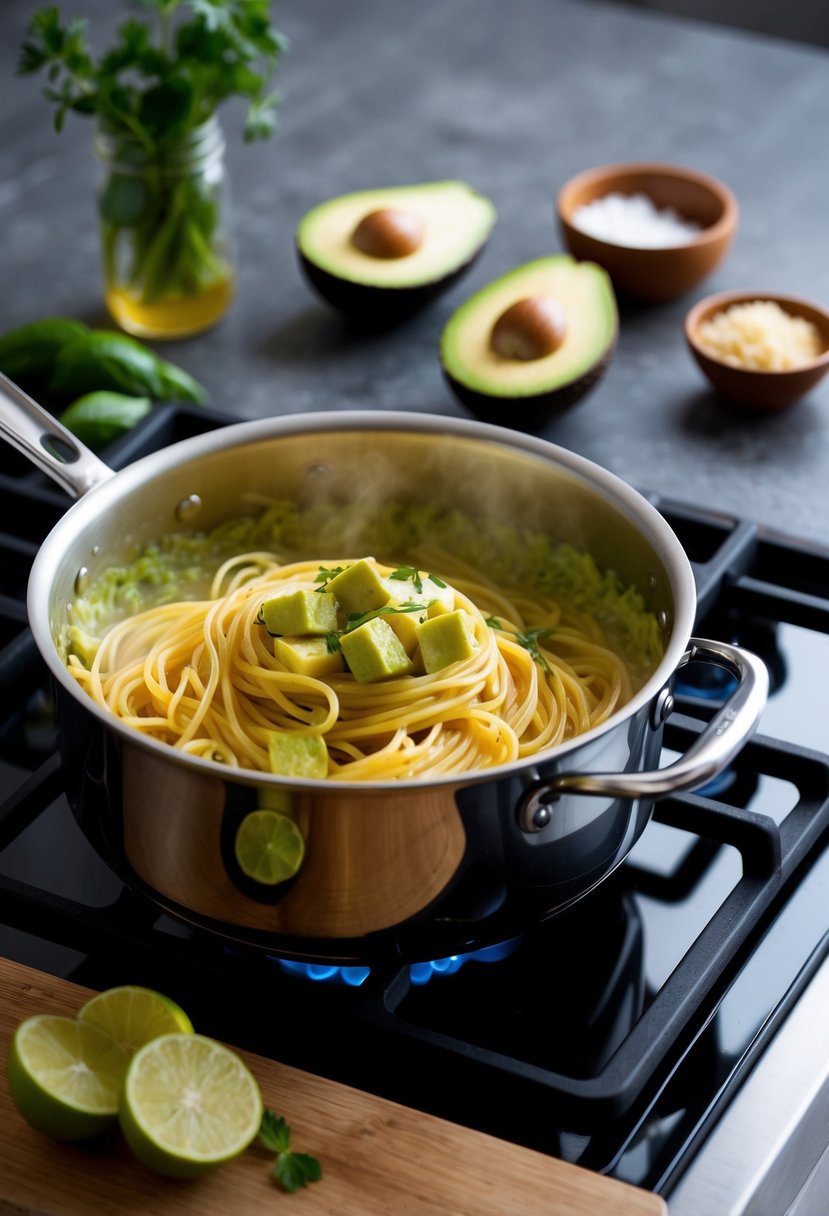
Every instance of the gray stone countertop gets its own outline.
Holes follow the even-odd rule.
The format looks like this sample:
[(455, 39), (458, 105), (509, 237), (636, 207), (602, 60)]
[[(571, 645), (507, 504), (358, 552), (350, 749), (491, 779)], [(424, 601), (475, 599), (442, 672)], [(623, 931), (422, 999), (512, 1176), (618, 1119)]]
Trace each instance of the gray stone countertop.
[[(691, 295), (667, 305), (622, 308), (619, 346), (603, 381), (579, 406), (547, 425), (544, 437), (592, 459), (639, 487), (829, 546), (829, 380), (789, 411), (769, 416), (734, 415), (720, 404), (685, 350), (682, 321), (693, 301), (716, 290), (786, 291), (829, 304), (828, 176), (825, 139), (829, 125), (829, 51), (588, 0), (424, 0), (414, 5), (382, 0), (286, 0), (276, 11), (291, 46), (278, 75), (283, 98), (278, 131), (266, 144), (243, 145), (240, 107), (231, 101), (224, 112), (233, 187), (240, 274), (237, 297), (227, 318), (211, 332), (156, 348), (203, 380), (215, 408), (243, 419), (286, 413), (362, 407), (466, 416), (442, 380), (437, 343), (447, 317), (470, 292), (519, 263), (562, 249), (554, 218), (554, 195), (567, 178), (586, 167), (611, 161), (662, 160), (696, 166), (728, 182), (741, 205), (740, 229), (728, 259)], [(391, 333), (356, 336), (310, 291), (297, 266), (292, 233), (302, 213), (319, 201), (353, 189), (460, 177), (494, 199), (500, 218), (487, 248), (467, 276), (427, 310)], [(90, 121), (74, 116), (57, 137), (38, 81), (14, 76), (16, 49), (36, 5), (30, 0), (3, 0), (0, 29), (0, 332), (41, 316), (68, 315), (103, 324)], [(100, 47), (127, 8), (110, 0), (78, 0), (66, 9), (89, 16), (93, 42)]]

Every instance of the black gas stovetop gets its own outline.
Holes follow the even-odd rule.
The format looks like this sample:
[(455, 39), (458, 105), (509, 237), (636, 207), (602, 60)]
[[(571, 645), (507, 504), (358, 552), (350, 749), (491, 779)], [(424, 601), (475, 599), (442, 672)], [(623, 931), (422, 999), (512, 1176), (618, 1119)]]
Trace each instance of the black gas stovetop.
[[(758, 732), (731, 768), (704, 789), (660, 803), (652, 822), (624, 865), (587, 899), (516, 940), (472, 955), (420, 964), (340, 969), (292, 964), (232, 946), (173, 920), (143, 897), (126, 890), (82, 837), (63, 794), (48, 676), (26, 625), (25, 594), (28, 572), (39, 543), (69, 504), (60, 491), (9, 449), (0, 459), (0, 954), (97, 988), (120, 983), (147, 983), (181, 1001), (201, 1030), (258, 1052), (666, 1194), (829, 950), (829, 741), (823, 704), (829, 681), (829, 554), (763, 531), (747, 521), (708, 513), (650, 496), (678, 535), (694, 567), (698, 592), (697, 635), (738, 642), (760, 654), (769, 665), (772, 692)], [(678, 709), (666, 727), (663, 765), (686, 748), (722, 701), (726, 677), (708, 666), (691, 665), (676, 688)], [(118, 468), (145, 453), (229, 421), (201, 410), (161, 406), (148, 421), (106, 453)]]

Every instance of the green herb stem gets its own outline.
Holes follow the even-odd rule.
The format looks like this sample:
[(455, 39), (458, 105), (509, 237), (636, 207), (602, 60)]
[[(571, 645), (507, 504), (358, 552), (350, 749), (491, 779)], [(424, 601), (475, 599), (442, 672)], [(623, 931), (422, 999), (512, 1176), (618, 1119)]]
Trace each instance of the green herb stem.
[(549, 666), (545, 658), (540, 652), (538, 645), (540, 641), (554, 633), (554, 628), (535, 628), (527, 631), (518, 631), (514, 634), (514, 638), (517, 643), (529, 652), (533, 659), (545, 672), (549, 672)]
[(283, 1117), (277, 1115), (266, 1107), (260, 1127), (259, 1139), (266, 1149), (276, 1154), (276, 1158), (273, 1168), (273, 1176), (284, 1191), (292, 1193), (312, 1182), (319, 1181), (322, 1177), (322, 1168), (318, 1159), (308, 1154), (295, 1152), (291, 1147), (292, 1136), (291, 1129)]
[[(105, 272), (109, 287), (123, 287), (147, 306), (165, 297), (200, 294), (229, 277), (230, 269), (214, 242), (220, 233), (217, 201), (213, 187), (187, 176), (164, 178), (164, 154), (181, 146), (232, 96), (244, 97), (249, 103), (244, 139), (266, 138), (273, 128), (276, 94), (268, 89), (284, 44), (270, 17), (270, 0), (143, 0), (157, 15), (157, 27), (132, 17), (119, 27), (114, 45), (96, 59), (87, 43), (85, 21), (64, 22), (56, 5), (39, 10), (31, 20), (19, 57), (20, 74), (47, 73), (49, 83), (43, 95), (55, 106), (54, 125), (60, 131), (69, 112), (96, 117), (101, 130), (112, 144), (114, 164), (125, 142), (142, 150), (143, 162), (132, 161), (133, 188), (124, 185), (125, 174), (114, 173), (101, 202)], [(120, 245), (130, 246), (129, 265), (125, 274), (119, 264)], [(137, 204), (138, 179), (148, 186), (141, 206)], [(126, 213), (120, 203), (130, 203)]]

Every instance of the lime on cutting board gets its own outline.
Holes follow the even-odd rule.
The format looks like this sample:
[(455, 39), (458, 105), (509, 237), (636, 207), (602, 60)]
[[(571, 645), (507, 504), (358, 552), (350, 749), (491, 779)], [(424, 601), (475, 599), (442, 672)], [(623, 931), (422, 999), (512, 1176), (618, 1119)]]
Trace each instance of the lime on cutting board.
[(194, 1178), (241, 1154), (258, 1133), (264, 1109), (257, 1083), (238, 1055), (215, 1041), (201, 1035), (176, 1033), (157, 1037), (139, 1050), (131, 1060), (122, 1092), (119, 1116), (125, 1139), (138, 1158), (155, 1171), (174, 1178)]
[(175, 1032), (192, 1033), (193, 1027), (188, 1015), (171, 999), (151, 989), (128, 985), (108, 989), (91, 998), (77, 1013), (78, 1019), (101, 1026), (131, 1057), (141, 1046), (162, 1035)]
[(56, 1015), (35, 1015), (22, 1022), (13, 1037), (8, 1060), (8, 1081), (12, 1098), (25, 1119), (39, 1131), (60, 1140), (81, 1140), (97, 1134), (114, 1122), (118, 1111), (119, 1097), (129, 1061), (128, 1053), (115, 1043), (108, 1033), (94, 1024)]

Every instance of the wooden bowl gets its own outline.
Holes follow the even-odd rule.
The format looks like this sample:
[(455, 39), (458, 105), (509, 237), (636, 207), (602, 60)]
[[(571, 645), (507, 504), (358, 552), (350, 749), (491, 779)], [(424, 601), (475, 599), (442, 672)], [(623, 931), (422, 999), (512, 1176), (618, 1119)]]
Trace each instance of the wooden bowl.
[[(688, 292), (706, 277), (725, 256), (737, 229), (738, 209), (736, 199), (726, 186), (704, 173), (688, 168), (658, 163), (632, 163), (598, 167), (583, 172), (565, 183), (557, 197), (557, 214), (562, 237), (569, 251), (578, 259), (595, 261), (607, 270), (618, 293), (629, 298), (652, 302), (664, 302)], [(639, 248), (603, 240), (581, 231), (572, 222), (575, 209), (612, 193), (628, 195), (645, 194), (659, 209), (671, 207), (683, 218), (701, 224), (701, 231), (682, 244), (661, 248)]]
[[(783, 409), (793, 404), (813, 388), (829, 370), (829, 313), (818, 305), (794, 296), (763, 292), (732, 291), (709, 296), (692, 307), (685, 319), (685, 336), (692, 355), (717, 392), (734, 406), (745, 411), (772, 412)], [(746, 368), (727, 363), (706, 351), (699, 343), (699, 328), (702, 323), (732, 305), (760, 300), (776, 302), (787, 314), (803, 318), (815, 325), (820, 335), (822, 353), (810, 362), (786, 370), (766, 370)]]

